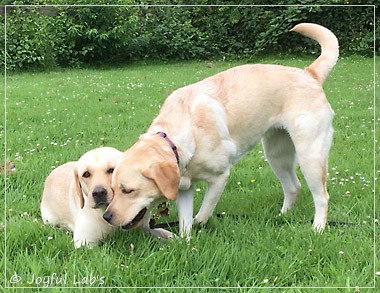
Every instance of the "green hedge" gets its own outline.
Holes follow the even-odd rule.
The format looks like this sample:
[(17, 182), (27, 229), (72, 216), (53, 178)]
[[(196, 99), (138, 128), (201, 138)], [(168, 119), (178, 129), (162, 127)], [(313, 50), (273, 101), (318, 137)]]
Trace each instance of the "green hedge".
[[(117, 63), (148, 58), (157, 59), (212, 59), (227, 56), (235, 58), (246, 58), (255, 54), (309, 53), (320, 49), (316, 44), (305, 38), (301, 38), (295, 34), (289, 34), (288, 30), (297, 23), (305, 21), (318, 23), (326, 26), (336, 33), (340, 42), (341, 54), (356, 54), (373, 56), (374, 26), (380, 24), (378, 16), (374, 20), (374, 6), (321, 6), (309, 5), (316, 1), (304, 0), (302, 1), (288, 1), (304, 5), (290, 6), (244, 6), (242, 2), (240, 6), (165, 6), (150, 5), (140, 6), (7, 6), (6, 22), (7, 42), (7, 68), (13, 70), (37, 68), (41, 69), (59, 66), (65, 67), (80, 66), (84, 64), (94, 64)], [(137, 2), (126, 0), (120, 0), (113, 3), (121, 5), (131, 5)], [(376, 35), (376, 52), (378, 55), (380, 34), (378, 29)], [(103, 5), (107, 1), (101, 0), (92, 0), (91, 4)], [(170, 3), (178, 4), (187, 3), (183, 0), (178, 0)], [(169, 1), (155, 1), (154, 4), (165, 4)], [(268, 4), (268, 1), (256, 1), (256, 4)], [(56, 0), (48, 4), (59, 4), (64, 2)], [(200, 0), (198, 4), (206, 4), (207, 0)], [(0, 52), (0, 59), (4, 60), (4, 52)], [(16, 0), (6, 4), (18, 4)], [(85, 0), (75, 4), (86, 4)], [(0, 40), (4, 43), (4, 34)]]

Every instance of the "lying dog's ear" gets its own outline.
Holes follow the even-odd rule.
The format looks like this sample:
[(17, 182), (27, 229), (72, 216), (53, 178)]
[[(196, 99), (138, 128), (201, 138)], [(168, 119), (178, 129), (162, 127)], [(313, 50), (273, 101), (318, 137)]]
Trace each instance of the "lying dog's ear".
[(84, 205), (84, 199), (83, 194), (79, 180), (77, 167), (75, 167), (74, 172), (74, 189), (75, 195), (79, 197), (80, 208), (83, 209)]
[(154, 180), (156, 184), (161, 192), (167, 199), (171, 200), (175, 200), (177, 197), (179, 185), (179, 181), (180, 177), (178, 167), (176, 163), (170, 162), (163, 162), (161, 163), (154, 164), (147, 169), (142, 170), (142, 175), (150, 179)]

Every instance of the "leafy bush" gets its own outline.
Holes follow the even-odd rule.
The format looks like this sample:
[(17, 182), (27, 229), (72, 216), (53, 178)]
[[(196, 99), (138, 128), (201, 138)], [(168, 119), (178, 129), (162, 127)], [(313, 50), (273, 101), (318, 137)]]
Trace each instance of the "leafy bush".
[(72, 54), (78, 61), (88, 63), (111, 60), (120, 55), (124, 55), (123, 52), (133, 38), (136, 30), (137, 20), (136, 13), (138, 8), (128, 7), (94, 7), (82, 7), (78, 8), (74, 7), (66, 9), (67, 28), (68, 34), (69, 44), (72, 44), (73, 48)]
[(7, 62), (9, 69), (32, 67), (45, 67), (50, 62), (55, 59), (54, 53), (51, 48), (52, 44), (51, 39), (46, 37), (46, 33), (49, 29), (49, 18), (35, 14), (35, 9), (31, 8), (28, 14), (20, 9), (14, 9), (12, 12), (12, 17), (7, 18)]
[[(184, 6), (170, 7), (161, 5), (129, 6), (102, 6), (106, 0), (95, 0), (90, 2), (99, 6), (7, 6), (6, 26), (7, 38), (7, 69), (48, 68), (58, 66), (78, 66), (85, 64), (119, 63), (134, 59), (152, 58), (159, 59), (211, 59), (223, 56), (242, 57), (246, 58), (255, 54), (319, 51), (318, 45), (307, 39), (288, 33), (289, 29), (297, 23), (304, 21), (320, 23), (335, 32), (339, 39), (342, 54), (350, 54), (373, 55), (373, 34), (375, 23), (380, 24), (378, 16), (375, 20), (372, 6), (310, 6), (312, 0), (294, 1), (289, 2), (303, 2), (298, 6), (194, 6)], [(380, 34), (378, 30), (376, 34), (377, 54), (380, 47)], [(120, 0), (115, 4), (132, 4), (132, 0)], [(178, 0), (173, 4), (184, 4), (186, 0)], [(198, 4), (207, 4), (205, 0), (199, 0)], [(0, 40), (4, 45), (4, 35), (0, 35)], [(55, 0), (52, 4), (60, 4), (61, 0)], [(255, 4), (269, 4), (257, 0)], [(167, 4), (166, 0), (154, 4)], [(3, 51), (0, 55), (4, 61)]]

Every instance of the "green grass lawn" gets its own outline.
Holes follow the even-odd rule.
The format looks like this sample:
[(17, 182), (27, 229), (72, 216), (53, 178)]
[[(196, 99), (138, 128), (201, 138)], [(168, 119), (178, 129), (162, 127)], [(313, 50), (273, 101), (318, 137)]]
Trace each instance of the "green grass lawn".
[[(223, 218), (213, 217), (203, 229), (195, 229), (190, 243), (180, 240), (164, 244), (144, 234), (141, 230), (119, 231), (112, 235), (100, 246), (93, 249), (74, 249), (71, 235), (42, 224), (39, 205), (45, 178), (54, 167), (70, 160), (77, 160), (85, 151), (104, 145), (126, 150), (147, 129), (167, 95), (177, 88), (244, 62), (215, 62), (209, 67), (206, 62), (194, 62), (134, 64), (120, 68), (69, 70), (44, 73), (7, 73), (7, 96), (6, 150), (7, 159), (15, 162), (16, 171), (6, 176), (6, 199), (1, 204), (4, 209), (1, 238), (5, 242), (1, 255), (4, 261), (5, 287), (25, 287), (26, 293), (32, 287), (211, 287), (240, 287), (296, 287), (293, 291), (306, 291), (310, 287), (373, 287), (380, 269), (376, 264), (374, 236), (379, 234), (378, 214), (374, 213), (374, 183), (380, 172), (374, 164), (374, 118), (374, 110), (373, 87), (373, 60), (359, 57), (342, 57), (325, 84), (325, 91), (336, 114), (334, 122), (335, 134), (329, 161), (329, 174), (328, 187), (330, 195), (329, 220), (352, 223), (352, 225), (328, 227), (323, 234), (314, 233), (311, 227), (314, 209), (311, 195), (303, 179), (300, 200), (294, 209), (285, 216), (279, 216), (282, 200), (281, 186), (266, 163), (260, 145), (255, 148), (233, 168), (229, 181), (216, 209), (217, 213), (226, 212)], [(268, 58), (253, 61), (303, 67), (311, 63), (312, 58)], [(199, 209), (205, 185), (198, 184), (196, 194), (195, 210)], [(171, 220), (176, 220), (175, 204), (171, 202)], [(5, 138), (4, 125), (2, 121), (0, 137)], [(0, 189), (5, 190), (3, 180)]]

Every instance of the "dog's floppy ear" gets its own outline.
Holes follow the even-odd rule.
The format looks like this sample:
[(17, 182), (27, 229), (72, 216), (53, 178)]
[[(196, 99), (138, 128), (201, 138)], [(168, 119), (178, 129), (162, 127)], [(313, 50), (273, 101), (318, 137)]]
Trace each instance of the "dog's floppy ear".
[(84, 205), (84, 199), (83, 194), (79, 180), (78, 174), (78, 170), (76, 166), (74, 169), (74, 189), (75, 195), (79, 197), (80, 208), (83, 209)]
[(179, 172), (178, 165), (172, 162), (162, 162), (154, 164), (148, 168), (141, 171), (143, 176), (150, 179), (154, 180), (154, 181), (163, 195), (170, 200), (175, 200), (177, 197), (180, 177)]

